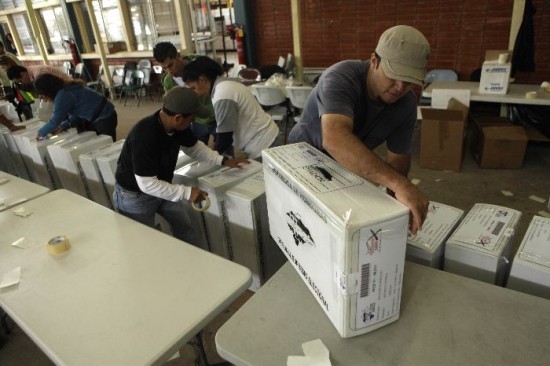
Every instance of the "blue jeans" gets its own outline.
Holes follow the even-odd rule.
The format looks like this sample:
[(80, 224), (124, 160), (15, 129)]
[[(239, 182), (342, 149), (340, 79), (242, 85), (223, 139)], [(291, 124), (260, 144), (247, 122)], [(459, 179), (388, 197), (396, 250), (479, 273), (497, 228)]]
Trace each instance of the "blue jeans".
[(116, 183), (113, 197), (116, 208), (120, 214), (153, 228), (155, 223), (155, 214), (157, 213), (163, 217), (169, 224), (174, 237), (193, 245), (198, 246), (197, 236), (192, 226), (190, 225), (191, 221), (185, 207), (185, 203), (180, 201), (174, 202), (155, 197), (141, 192), (134, 192), (125, 189)]

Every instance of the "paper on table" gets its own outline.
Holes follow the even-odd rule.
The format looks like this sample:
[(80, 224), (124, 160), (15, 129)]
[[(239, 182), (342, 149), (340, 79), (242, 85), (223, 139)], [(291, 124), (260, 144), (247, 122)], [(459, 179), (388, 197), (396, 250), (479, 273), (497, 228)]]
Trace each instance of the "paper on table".
[(0, 282), (0, 289), (14, 285), (19, 283), (20, 282), (21, 272), (21, 267), (17, 267), (12, 270), (6, 273), (2, 276), (2, 280)]
[(433, 89), (431, 95), (431, 107), (439, 109), (447, 109), (450, 98), (454, 98), (464, 105), (469, 107), (470, 103), (470, 89)]
[(19, 248), (26, 249), (34, 246), (36, 243), (32, 241), (25, 238), (26, 237), (22, 237), (12, 243), (11, 245)]
[(13, 213), (14, 214), (21, 217), (26, 217), (32, 214), (33, 213), (29, 211), (25, 208), (21, 206), (16, 209), (12, 211)]
[(306, 342), (302, 344), (302, 348), (305, 356), (288, 356), (287, 361), (287, 366), (332, 366), (329, 357), (329, 352), (328, 350), (320, 339), (317, 339), (312, 341)]

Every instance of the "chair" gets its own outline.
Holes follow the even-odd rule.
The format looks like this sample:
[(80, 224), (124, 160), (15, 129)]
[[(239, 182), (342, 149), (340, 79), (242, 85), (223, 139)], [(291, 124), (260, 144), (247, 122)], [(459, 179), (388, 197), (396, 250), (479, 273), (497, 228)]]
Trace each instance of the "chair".
[(152, 69), (147, 67), (139, 68), (139, 65), (137, 69), (143, 71), (144, 75), (143, 82), (142, 90), (146, 93), (145, 94), (146, 99), (150, 97), (152, 101), (151, 87), (152, 88), (150, 81)]
[(162, 82), (164, 75), (163, 71), (162, 66), (158, 65), (154, 65), (152, 68), (153, 73), (156, 74), (155, 83), (153, 84), (150, 83), (149, 90), (153, 91), (158, 93), (158, 101), (160, 102), (161, 99), (164, 94), (164, 88), (162, 84)]
[(239, 73), (241, 70), (246, 68), (246, 65), (242, 64), (236, 64), (230, 71), (228, 75), (229, 77), (233, 78), (237, 78), (239, 77)]
[(290, 101), (290, 103), (293, 108), (293, 119), (297, 124), (300, 120), (300, 116), (301, 112), (305, 106), (305, 104), (309, 95), (314, 88), (310, 86), (286, 86), (286, 93)]
[(285, 70), (281, 67), (277, 65), (266, 65), (264, 66), (260, 66), (259, 69), (261, 76), (261, 80), (268, 80), (273, 74), (278, 73), (282, 74), (286, 76)]
[(435, 69), (428, 72), (427, 73), (425, 79), (425, 84), (429, 84), (436, 80), (454, 81), (458, 81), (458, 77), (455, 71), (448, 69)]
[(261, 81), (261, 74), (259, 70), (254, 68), (244, 68), (238, 71), (238, 78), (240, 78), (242, 83), (246, 85), (251, 85), (253, 84)]
[(99, 92), (99, 93), (103, 93), (105, 89), (105, 85), (102, 78), (104, 71), (104, 69), (102, 63), (99, 67), (98, 75), (96, 80), (94, 81), (87, 82), (86, 85), (91, 88)]
[(83, 75), (85, 68), (84, 63), (78, 63), (75, 68), (74, 71), (73, 78), (83, 79), (84, 75)]
[[(457, 81), (458, 77), (455, 71), (448, 69), (434, 69), (426, 73), (425, 80), (425, 88), (431, 83), (436, 80)], [(431, 99), (429, 98), (422, 97), (419, 104), (422, 105), (430, 105)]]
[(264, 109), (272, 118), (275, 121), (281, 126), (284, 134), (284, 143), (286, 143), (287, 125), (288, 105), (284, 88), (273, 86), (269, 86), (262, 83), (260, 84), (253, 84), (251, 85), (253, 93), (260, 104)]
[(73, 72), (73, 66), (71, 62), (67, 61), (65, 62), (63, 62), (63, 66), (62, 66), (65, 71), (66, 74), (70, 76), (72, 76)]
[(149, 68), (149, 70), (152, 66), (151, 61), (147, 59), (143, 59), (138, 62), (137, 67), (138, 69)]
[(131, 72), (129, 80), (127, 84), (123, 85), (120, 89), (120, 103), (122, 100), (123, 95), (127, 95), (124, 102), (124, 106), (126, 106), (127, 99), (129, 94), (133, 94), (138, 100), (138, 107), (141, 99), (141, 92), (143, 88), (143, 82), (145, 76), (143, 70), (136, 69)]

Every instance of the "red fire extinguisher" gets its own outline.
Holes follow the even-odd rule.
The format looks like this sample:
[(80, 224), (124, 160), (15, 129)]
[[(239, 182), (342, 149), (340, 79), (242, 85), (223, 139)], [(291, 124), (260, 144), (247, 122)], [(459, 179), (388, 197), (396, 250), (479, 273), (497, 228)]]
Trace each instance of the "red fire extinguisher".
[(246, 64), (245, 46), (244, 44), (245, 40), (244, 39), (244, 31), (243, 27), (240, 27), (240, 26), (236, 28), (235, 37), (236, 41), (237, 55), (239, 64), (247, 65)]

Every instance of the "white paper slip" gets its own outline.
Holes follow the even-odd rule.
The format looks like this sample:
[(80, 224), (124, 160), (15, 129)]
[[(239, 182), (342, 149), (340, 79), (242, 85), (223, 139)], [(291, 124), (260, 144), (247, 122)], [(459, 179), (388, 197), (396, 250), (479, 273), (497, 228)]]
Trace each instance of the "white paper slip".
[(329, 351), (320, 339), (317, 339), (312, 341), (306, 342), (302, 344), (302, 348), (305, 356), (288, 356), (287, 361), (287, 366), (332, 366), (329, 357)]
[(10, 271), (3, 274), (1, 282), (0, 280), (0, 289), (8, 287), (19, 283), (20, 282), (21, 272), (21, 267), (16, 267)]
[(542, 203), (546, 202), (546, 199), (535, 195), (531, 195), (530, 197), (529, 195), (529, 199), (530, 199), (537, 202)]

